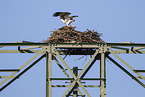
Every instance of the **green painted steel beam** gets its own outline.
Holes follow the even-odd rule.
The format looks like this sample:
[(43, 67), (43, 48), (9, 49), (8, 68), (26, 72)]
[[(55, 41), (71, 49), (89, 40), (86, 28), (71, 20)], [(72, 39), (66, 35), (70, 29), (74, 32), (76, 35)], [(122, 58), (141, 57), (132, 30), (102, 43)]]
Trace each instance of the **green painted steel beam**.
[(48, 52), (46, 52), (46, 97), (49, 97), (49, 78), (48, 75), (49, 77), (48, 65), (49, 65), (48, 62)]
[[(18, 68), (21, 70), (23, 68), (33, 60), (43, 52), (45, 50), (42, 50), (40, 51), (36, 54), (30, 59), (20, 67)], [(15, 75), (17, 72), (13, 72), (9, 77), (3, 80), (0, 84), (0, 86), (5, 83), (8, 79)]]
[(90, 95), (89, 94), (79, 81), (78, 82), (77, 80), (79, 79), (74, 75), (74, 74), (69, 67), (65, 62), (61, 56), (60, 56), (59, 52), (55, 49), (54, 50), (56, 51), (53, 51), (57, 53), (56, 54), (65, 66), (67, 69), (71, 74), (75, 80), (77, 81), (74, 81), (73, 82), (70, 86), (70, 88), (69, 86), (67, 90), (62, 97), (66, 97), (65, 96), (69, 91), (73, 86), (74, 88), (75, 83), (77, 82), (81, 87), (85, 93), (86, 93), (88, 97), (90, 97)]
[(97, 80), (95, 81), (100, 80), (106, 80), (106, 78), (82, 78), (79, 80), (91, 80), (89, 81), (93, 80)]
[[(106, 64), (105, 60), (106, 56), (104, 55), (107, 55), (103, 52), (102, 51), (100, 58), (100, 79), (104, 79), (105, 80), (100, 80), (100, 97), (106, 97)], [(102, 47), (101, 49), (103, 49)]]
[(19, 69), (0, 69), (0, 72), (19, 72), (21, 70)]
[(52, 87), (69, 87), (71, 85), (52, 85)]
[[(112, 54), (117, 58), (129, 68), (133, 71), (136, 70), (126, 62), (121, 58), (112, 51), (111, 50), (111, 54)], [(145, 77), (139, 73), (138, 72), (134, 72), (143, 79), (145, 80)]]
[(96, 61), (98, 59), (99, 59), (100, 54), (97, 54), (93, 61), (91, 63), (83, 73), (80, 78), (81, 79), (85, 76), (90, 69)]
[(145, 49), (145, 47), (137, 47), (139, 48), (134, 48), (134, 50), (140, 50)]
[[(0, 76), (0, 79), (4, 79), (9, 77), (10, 76)], [(13, 78), (16, 76), (14, 76), (10, 77)]]
[(50, 44), (46, 43), (0, 43), (0, 46), (48, 46)]
[[(144, 79), (139, 76), (135, 77), (138, 79)], [(145, 78), (145, 77), (144, 76), (144, 78)]]
[(100, 85), (82, 85), (85, 87), (100, 87)]
[(77, 82), (82, 89), (88, 97), (91, 97), (87, 90), (85, 88), (81, 83), (82, 82), (78, 81)]
[(21, 48), (21, 50), (26, 50), (31, 49), (42, 48), (41, 46), (33, 46), (33, 47)]
[(66, 97), (67, 94), (71, 88), (75, 86), (76, 81), (73, 81), (66, 91), (65, 92), (62, 97)]
[[(104, 78), (82, 78), (79, 80), (107, 80)], [(50, 78), (50, 80), (76, 80), (73, 78)]]
[(45, 54), (43, 55), (35, 61), (25, 69), (21, 72), (15, 77), (7, 83), (1, 88), (0, 87), (0, 92), (6, 88), (7, 87), (13, 82), (21, 76), (31, 68), (42, 59), (45, 57)]
[[(78, 91), (80, 95), (84, 95), (83, 94), (79, 88), (78, 87)], [(86, 97), (84, 96), (86, 95), (82, 96), (82, 97)]]
[(112, 47), (110, 48), (116, 49), (125, 50), (129, 50), (129, 48), (119, 47)]
[[(0, 50), (0, 53), (37, 53), (41, 50)], [(81, 53), (83, 52), (79, 52), (77, 53), (70, 53), (70, 55), (93, 55), (95, 53), (83, 53), (85, 52)], [(62, 55), (66, 55), (65, 51), (59, 50), (58, 50), (61, 56)]]
[(133, 75), (123, 67), (113, 59), (109, 56), (107, 54), (107, 58), (111, 61), (122, 70), (127, 74), (133, 79), (137, 82), (142, 86), (145, 88), (145, 84), (144, 84)]
[(56, 58), (54, 55), (53, 58), (57, 64), (64, 73), (66, 76), (66, 77), (70, 78), (70, 77), (67, 73), (63, 67)]
[(132, 70), (135, 72), (145, 73), (145, 70)]
[(65, 66), (67, 69), (71, 74), (74, 78), (75, 80), (74, 82), (73, 80), (73, 84), (70, 85), (70, 86), (64, 94), (63, 97), (67, 94), (72, 87), (74, 87), (74, 85), (72, 85), (76, 83), (74, 83), (76, 81), (82, 89), (86, 94), (88, 97), (91, 97), (89, 93), (88, 92), (81, 83), (79, 79), (79, 78), (86, 69), (91, 62), (96, 56), (98, 54), (98, 50), (96, 50), (95, 54), (93, 56), (85, 66), (77, 77), (76, 77), (69, 67), (62, 58), (59, 53), (55, 48), (54, 51), (55, 53), (56, 51), (56, 54)]
[[(78, 97), (85, 97), (85, 95), (77, 95), (77, 96)], [(69, 95), (73, 97), (77, 97), (75, 96), (71, 95)], [(70, 97), (68, 96), (66, 96), (66, 97)]]
[[(71, 85), (52, 85), (52, 87), (69, 87)], [(100, 87), (100, 85), (82, 85), (85, 87)], [(79, 87), (79, 86), (78, 85), (78, 87)]]
[[(73, 97), (78, 97), (78, 86), (79, 86), (77, 82), (73, 88), (72, 87)], [(78, 74), (78, 67), (73, 67), (73, 72), (76, 77)], [(71, 91), (70, 92), (71, 94)]]
[[(119, 50), (115, 50), (113, 51), (119, 52), (123, 52), (124, 50), (124, 53), (128, 53), (131, 54), (129, 53), (137, 54), (141, 54), (145, 53), (145, 50), (141, 50), (144, 49), (145, 49), (145, 47), (136, 47), (138, 48), (131, 47), (131, 50), (130, 48), (116, 47), (111, 47), (114, 49), (119, 49)], [(122, 51), (119, 51), (120, 49)]]
[[(73, 86), (71, 90), (70, 90), (66, 96), (67, 97), (69, 97), (74, 90), (76, 86), (76, 83), (75, 86)], [(76, 97), (76, 93), (75, 96), (73, 93), (73, 97)]]
[(145, 54), (145, 50), (137, 50), (133, 52), (134, 51), (128, 50), (110, 50), (117, 54)]
[[(134, 52), (130, 50), (111, 50), (117, 54), (145, 54), (145, 50), (135, 50), (135, 52)], [(41, 50), (0, 50), (0, 53), (37, 53)], [(62, 55), (67, 55), (62, 51), (60, 51), (58, 50), (61, 56)], [(83, 53), (73, 54), (72, 52), (71, 55), (84, 55)], [(86, 55), (94, 55), (90, 53), (90, 54), (84, 54)]]
[(49, 79), (52, 78), (52, 51), (51, 53), (52, 49), (50, 46), (48, 49), (48, 73), (49, 75), (48, 76), (49, 80), (48, 78), (49, 82), (49, 87), (48, 85), (49, 89), (49, 95), (48, 93), (49, 96), (47, 97), (52, 97), (52, 86), (51, 88), (52, 84), (52, 81)]
[(145, 43), (107, 43), (105, 44), (109, 45), (113, 47), (117, 46), (126, 47), (145, 47)]
[(78, 79), (80, 77), (87, 68), (89, 65), (91, 63), (98, 53), (97, 49), (96, 51), (92, 57), (85, 66), (81, 71), (77, 77)]
[(37, 53), (41, 50), (0, 50), (0, 53)]
[[(100, 97), (106, 97), (106, 78), (105, 59), (105, 54), (106, 50), (108, 53), (110, 52), (114, 55), (116, 56), (117, 52), (119, 54), (144, 54), (145, 52), (145, 50), (142, 50), (145, 48), (145, 44), (143, 43), (93, 43), (95, 44), (81, 43), (78, 44), (74, 43), (59, 43), (55, 44), (43, 43), (33, 43), (29, 42), (31, 43), (0, 43), (0, 47), (4, 47), (13, 46), (18, 47), (19, 49), (17, 50), (0, 50), (0, 53), (37, 53), (34, 57), (19, 68), (20, 70), (23, 68), (30, 62), (39, 55), (47, 52), (46, 59), (46, 97), (52, 97), (52, 93), (51, 95), (52, 89), (50, 88), (55, 87), (68, 87), (68, 88), (65, 92), (62, 97), (65, 97), (70, 90), (76, 85), (77, 82), (79, 88), (80, 86), (85, 93), (86, 93), (87, 97), (91, 97), (87, 90), (86, 91), (85, 87), (100, 87), (100, 93), (102, 96)], [(71, 48), (71, 49), (75, 48), (83, 49), (85, 48), (97, 50), (91, 54), (93, 55), (93, 56), (85, 66), (77, 77), (71, 70), (68, 64), (66, 64), (66, 63), (61, 56), (66, 54), (62, 51), (59, 51), (64, 48)], [(69, 78), (52, 78), (52, 63), (51, 61), (55, 58), (51, 57), (57, 55), (58, 57), (70, 73), (73, 77), (71, 79), (64, 69), (57, 60), (55, 60), (57, 64), (66, 75)], [(100, 59), (99, 57), (101, 67), (100, 70), (100, 78), (83, 78), (90, 69), (95, 62), (97, 60), (95, 59), (97, 55), (100, 57)], [(70, 80), (72, 81), (71, 85), (52, 85), (52, 81), (54, 80), (58, 81), (61, 80)], [(99, 85), (83, 85), (81, 84), (81, 80), (84, 80), (89, 81), (94, 80), (94, 81), (98, 80), (102, 83)], [(137, 78), (135, 79), (134, 76), (129, 73), (128, 72), (126, 69), (117, 64), (116, 65), (129, 75), (134, 79), (139, 83), (142, 85), (144, 85), (142, 83), (137, 80)], [(9, 76), (10, 77), (5, 77), (5, 82), (7, 78), (8, 79), (13, 78), (13, 75), (16, 73), (14, 73)], [(70, 55), (84, 55), (81, 53), (73, 53)], [(42, 50), (27, 50), (29, 49), (33, 49), (37, 48), (42, 48)], [(132, 68), (118, 57), (123, 63), (128, 66), (133, 70), (135, 70)], [(22, 48), (20, 49), (21, 46), (25, 46), (26, 48)], [(82, 95), (83, 95), (81, 91), (77, 91)], [(126, 48), (128, 47), (131, 47), (131, 49)], [(32, 47), (26, 47), (26, 46), (30, 46)], [(133, 71), (135, 72), (139, 73), (137, 71)], [(119, 50), (114, 50), (114, 49), (118, 49)], [(141, 76), (143, 79), (145, 78)], [(99, 55), (100, 53), (101, 55), (101, 56)], [(1, 48), (4, 49), (6, 48)], [(58, 47), (58, 51), (57, 49)]]
[(74, 78), (50, 78), (50, 80), (74, 80)]
[(78, 79), (77, 78), (74, 74), (66, 63), (60, 55), (58, 51), (55, 49), (54, 49), (56, 53), (56, 54), (61, 61), (70, 73), (74, 78), (74, 79)]
[[(80, 44), (76, 43), (58, 43), (54, 44), (53, 42), (53, 44), (45, 43), (0, 43), (0, 46), (48, 46), (63, 47), (67, 47), (71, 46), (69, 47), (73, 46), (71, 47), (76, 46), (82, 46), (82, 47), (86, 45), (86, 46), (90, 48), (90, 47), (93, 48), (91, 47), (95, 48), (97, 47), (96, 46), (99, 46), (105, 45), (115, 47), (115, 46), (128, 47), (145, 47), (145, 43), (90, 43), (92, 44), (84, 43), (78, 43)], [(95, 46), (93, 46), (93, 45), (97, 45)]]

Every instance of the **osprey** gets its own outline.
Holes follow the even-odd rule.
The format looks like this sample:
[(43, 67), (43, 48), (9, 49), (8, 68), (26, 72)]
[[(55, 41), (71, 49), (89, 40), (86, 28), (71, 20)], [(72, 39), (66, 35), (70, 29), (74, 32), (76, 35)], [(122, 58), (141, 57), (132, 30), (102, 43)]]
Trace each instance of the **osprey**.
[(61, 21), (67, 25), (68, 26), (70, 26), (70, 23), (74, 21), (76, 21), (72, 18), (77, 17), (79, 16), (70, 16), (70, 17), (68, 16), (72, 13), (66, 12), (56, 12), (53, 14), (53, 18), (54, 17), (60, 16)]

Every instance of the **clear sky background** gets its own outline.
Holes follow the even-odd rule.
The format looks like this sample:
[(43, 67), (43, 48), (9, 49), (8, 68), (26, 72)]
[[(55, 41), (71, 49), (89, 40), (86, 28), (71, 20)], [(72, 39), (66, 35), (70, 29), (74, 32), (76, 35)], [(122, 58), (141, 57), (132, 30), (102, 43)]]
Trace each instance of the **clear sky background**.
[[(145, 43), (145, 0), (71, 0), (73, 1), (65, 0), (0, 0), (0, 42), (3, 43), (8, 42), (23, 41), (23, 40), (27, 41), (40, 42), (46, 40), (50, 35), (52, 30), (57, 29), (65, 25), (61, 22), (59, 18), (55, 18), (51, 15), (57, 11), (67, 11), (72, 13), (72, 15), (79, 15), (79, 17), (71, 24), (76, 26), (76, 30), (83, 31), (87, 29), (93, 30), (93, 29), (103, 34), (102, 39), (107, 42), (127, 42), (129, 41), (137, 43)], [(45, 97), (45, 59), (44, 59), (21, 77), (0, 93), (0, 97)], [(114, 64), (107, 61), (107, 97), (145, 97), (145, 89), (123, 72), (114, 65)], [(12, 54), (1, 54), (0, 61), (0, 68), (18, 68), (35, 54), (18, 54), (20, 55)], [(130, 64), (137, 69), (145, 69), (144, 60), (145, 55), (119, 55)], [(89, 89), (92, 97), (99, 97), (99, 89)], [(53, 90), (53, 97), (61, 97), (62, 91), (63, 89), (59, 88), (58, 90)], [(71, 60), (71, 63), (74, 62), (82, 64), (83, 60), (84, 59), (76, 61)], [(89, 72), (91, 73), (87, 75), (93, 76), (94, 72)], [(70, 63), (70, 59), (66, 59), (67, 62)], [(58, 67), (53, 66), (53, 69), (57, 69)], [(112, 58), (116, 59), (115, 57)], [(81, 68), (81, 66), (78, 67)]]

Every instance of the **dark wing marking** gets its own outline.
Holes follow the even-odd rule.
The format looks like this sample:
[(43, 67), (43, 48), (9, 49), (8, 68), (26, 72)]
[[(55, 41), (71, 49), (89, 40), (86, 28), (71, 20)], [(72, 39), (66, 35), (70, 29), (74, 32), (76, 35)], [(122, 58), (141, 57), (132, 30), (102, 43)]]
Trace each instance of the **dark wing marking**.
[(62, 13), (60, 12), (55, 12), (53, 15), (53, 17), (56, 17), (60, 15)]
[(77, 17), (79, 16), (70, 16), (70, 19), (74, 19), (72, 18)]
[(66, 12), (56, 12), (52, 15), (55, 17), (60, 16), (70, 15), (72, 13)]

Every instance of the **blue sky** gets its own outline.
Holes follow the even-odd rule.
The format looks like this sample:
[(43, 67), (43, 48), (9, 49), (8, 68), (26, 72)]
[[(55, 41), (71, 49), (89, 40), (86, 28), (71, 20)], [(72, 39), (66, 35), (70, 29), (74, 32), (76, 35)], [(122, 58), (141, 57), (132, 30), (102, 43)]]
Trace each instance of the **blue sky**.
[[(129, 41), (137, 43), (144, 43), (145, 41), (144, 35), (145, 35), (145, 0), (75, 0), (71, 1), (65, 0), (1, 0), (0, 3), (0, 42), (4, 43), (7, 42), (24, 41), (22, 40), (29, 41), (40, 42), (46, 40), (51, 35), (50, 31), (61, 27), (65, 25), (61, 22), (59, 18), (52, 17), (52, 14), (57, 11), (67, 11), (72, 13), (72, 15), (79, 15), (79, 17), (71, 24), (76, 26), (76, 30), (83, 31), (87, 29), (93, 30), (93, 29), (103, 34), (102, 39), (107, 42), (127, 42)], [(44, 58), (41, 62), (32, 69), (26, 73), (18, 80), (17, 80), (2, 92), (0, 93), (0, 97), (14, 97), (12, 96), (19, 97), (45, 97), (45, 62)], [(107, 97), (144, 97), (144, 88), (143, 88), (115, 66), (116, 65), (110, 64), (107, 60)], [(15, 58), (14, 59), (13, 54), (0, 54), (4, 56), (0, 58), (0, 68), (9, 67), (14, 68), (18, 67), (29, 59), (34, 55), (32, 54), (29, 55), (23, 54), (23, 56), (14, 54)], [(121, 57), (138, 69), (145, 69), (143, 59), (144, 55), (121, 55)], [(94, 92), (99, 93), (99, 89), (93, 89), (92, 97), (96, 96)], [(9, 60), (11, 61), (7, 61), (7, 56), (9, 55)], [(56, 90), (59, 94), (60, 89)], [(81, 61), (78, 62), (81, 64)], [(69, 58), (67, 61), (69, 62)]]

